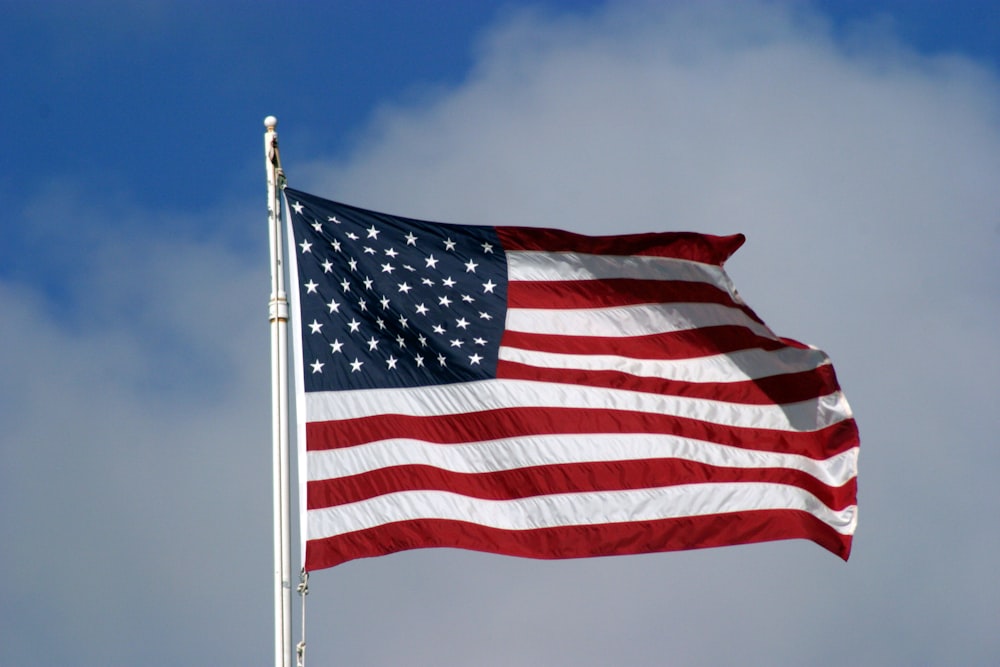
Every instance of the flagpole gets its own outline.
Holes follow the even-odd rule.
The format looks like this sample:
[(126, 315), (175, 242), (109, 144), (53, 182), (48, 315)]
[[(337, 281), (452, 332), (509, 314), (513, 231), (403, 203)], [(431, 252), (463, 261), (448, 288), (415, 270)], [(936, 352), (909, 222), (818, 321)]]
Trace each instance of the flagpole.
[(289, 312), (285, 287), (283, 237), (281, 220), (280, 189), (284, 184), (284, 175), (281, 168), (276, 129), (277, 119), (269, 115), (264, 121), (266, 130), (264, 139), (267, 175), (269, 233), (271, 268), (271, 292), (269, 304), (269, 316), (271, 335), (273, 468), (274, 564), (275, 640), (275, 667), (291, 667), (292, 651), (291, 626), (290, 523), (289, 480), (289, 420), (287, 326)]

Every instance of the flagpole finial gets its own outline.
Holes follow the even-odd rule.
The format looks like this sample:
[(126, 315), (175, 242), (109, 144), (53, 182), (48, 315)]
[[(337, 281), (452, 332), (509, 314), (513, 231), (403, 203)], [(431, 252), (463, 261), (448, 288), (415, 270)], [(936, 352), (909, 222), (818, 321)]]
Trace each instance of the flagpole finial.
[(278, 122), (276, 117), (268, 115), (264, 120), (265, 127), (269, 130), (274, 130)]

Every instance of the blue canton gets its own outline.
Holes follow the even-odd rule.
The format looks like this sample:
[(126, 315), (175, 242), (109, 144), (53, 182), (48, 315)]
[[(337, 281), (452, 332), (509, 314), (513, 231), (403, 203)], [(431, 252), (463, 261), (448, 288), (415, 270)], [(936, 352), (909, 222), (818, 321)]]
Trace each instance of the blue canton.
[(296, 254), (305, 391), (422, 386), (493, 378), (506, 315), (506, 258), (494, 228), (431, 223), (378, 213), (325, 200), (291, 189), (284, 190), (292, 221), (294, 244), (287, 252)]

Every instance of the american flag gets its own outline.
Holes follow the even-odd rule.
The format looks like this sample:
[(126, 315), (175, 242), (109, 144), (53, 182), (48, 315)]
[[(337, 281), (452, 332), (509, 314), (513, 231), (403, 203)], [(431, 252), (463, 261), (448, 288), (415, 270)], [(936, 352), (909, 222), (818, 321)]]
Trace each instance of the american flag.
[(377, 213), (286, 188), (296, 374), (305, 569), (311, 571), (354, 559), (425, 547), (454, 547), (537, 558), (562, 558), (678, 550), (796, 538), (806, 538), (847, 559), (856, 525), (857, 427), (827, 356), (820, 350), (775, 335), (738, 296), (722, 265), (744, 239), (680, 232), (591, 237), (551, 229), (449, 225)]

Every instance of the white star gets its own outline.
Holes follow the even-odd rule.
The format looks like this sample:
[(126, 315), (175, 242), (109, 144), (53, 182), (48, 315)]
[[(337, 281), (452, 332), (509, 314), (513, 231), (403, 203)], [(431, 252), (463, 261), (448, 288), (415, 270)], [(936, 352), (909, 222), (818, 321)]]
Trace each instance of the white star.
[(322, 226), (320, 222), (315, 220), (312, 226), (316, 232), (321, 232), (322, 228)]
[(373, 336), (367, 341), (366, 341), (370, 351), (374, 351), (380, 342)]
[(333, 241), (331, 241), (331, 245), (335, 251), (340, 252), (341, 250), (341, 244), (338, 239)]
[(476, 354), (472, 354), (474, 355), (469, 356), (470, 364), (473, 365), (479, 365), (482, 359), (481, 355)]
[(311, 333), (314, 334), (320, 333), (322, 328), (323, 324), (314, 319), (313, 322), (308, 325), (311, 329)]
[(392, 248), (389, 248), (384, 251), (385, 255), (389, 257), (394, 259), (399, 253)]
[(424, 365), (424, 358), (420, 355), (419, 354), (415, 356), (415, 360), (417, 367), (423, 367)]
[(340, 284), (342, 288), (342, 291), (346, 293), (350, 290), (350, 284), (349, 282), (345, 277)]
[(331, 353), (340, 353), (343, 346), (343, 343), (340, 342), (339, 339), (335, 339), (335, 341), (330, 344), (331, 349)]
[(434, 333), (441, 335), (445, 334), (445, 330), (442, 325), (437, 324), (439, 325), (433, 325), (432, 329)]
[(293, 208), (297, 214), (301, 214), (303, 207), (297, 200), (293, 205)]
[(466, 267), (466, 272), (470, 272), (474, 273), (476, 268), (479, 265), (470, 259), (464, 266)]
[(452, 347), (461, 348), (464, 342), (460, 339), (454, 339), (450, 341), (450, 346)]
[(449, 238), (445, 241), (445, 249), (448, 251), (453, 251), (455, 247), (456, 243)]
[(422, 303), (416, 305), (416, 310), (417, 314), (423, 315), (427, 315), (425, 314), (430, 310)]
[(341, 224), (341, 222), (334, 216), (329, 216), (328, 219), (329, 222), (333, 222), (335, 224)]
[(431, 254), (425, 261), (427, 268), (436, 268), (436, 265), (439, 260), (438, 260)]
[(395, 267), (388, 263), (381, 265), (382, 269), (382, 272), (391, 274), (395, 269)]
[(356, 259), (352, 258), (347, 262), (351, 271), (352, 272), (356, 272), (358, 264)]
[(380, 299), (380, 303), (383, 310), (387, 309), (390, 305), (390, 301), (387, 297), (383, 296)]
[(492, 317), (489, 313), (482, 311), (478, 314), (481, 319), (490, 320), (492, 319)]
[(304, 240), (303, 242), (299, 244), (301, 248), (302, 253), (311, 253), (311, 245), (313, 245), (309, 242)]
[(456, 325), (457, 327), (462, 329), (466, 329), (469, 325), (468, 321), (464, 318), (460, 318), (456, 320)]
[(485, 283), (483, 285), (484, 293), (494, 293), (494, 290), (497, 285), (490, 279)]
[(358, 332), (360, 326), (360, 322), (359, 322), (353, 317), (351, 321), (347, 323), (351, 333)]
[(311, 365), (313, 373), (322, 373), (322, 369), (325, 364), (316, 359)]
[(359, 239), (358, 235), (357, 235), (352, 232), (347, 232), (345, 235), (351, 240), (355, 241)]
[(439, 298), (439, 305), (446, 307), (450, 305), (451, 301), (447, 296), (443, 296)]
[(379, 232), (373, 224), (371, 227), (367, 229), (367, 238), (377, 239)]
[(405, 338), (401, 335), (398, 335), (396, 339), (397, 344), (401, 348), (405, 348), (406, 346)]
[(411, 245), (415, 246), (417, 239), (417, 237), (410, 232), (405, 237), (407, 245)]
[(421, 334), (418, 334), (418, 342), (420, 343), (421, 347), (426, 347), (427, 345), (427, 341), (426, 337)]
[(437, 358), (437, 359), (439, 363), (442, 367), (446, 366), (446, 359), (444, 355), (443, 354), (439, 354)]
[(456, 280), (455, 282), (450, 276), (446, 278), (442, 281), (443, 285), (450, 288), (456, 284)]
[(319, 285), (310, 279), (310, 281), (304, 285), (307, 290), (307, 294), (316, 293), (316, 289)]
[(410, 272), (415, 272), (416, 270), (415, 268), (410, 265), (404, 263), (403, 268), (406, 270)]
[(361, 311), (367, 311), (367, 303), (365, 299), (361, 298), (358, 302), (358, 306)]
[(467, 294), (462, 296), (461, 298), (463, 302), (470, 303), (474, 302), (474, 298)]
[(327, 305), (331, 314), (335, 312), (339, 312), (340, 303), (336, 301), (332, 299)]
[(376, 250), (373, 248), (368, 246), (364, 246), (362, 251), (366, 254), (368, 254), (372, 255), (376, 254)]
[(475, 344), (479, 346), (485, 346), (487, 342), (486, 340), (480, 337), (475, 337), (473, 340), (474, 344)]
[(328, 259), (324, 261), (322, 265), (324, 270), (324, 273), (329, 273), (332, 271), (333, 265)]
[(399, 323), (400, 327), (404, 329), (408, 328), (408, 321), (406, 317), (400, 316), (399, 319)]
[(380, 331), (381, 330), (385, 330), (386, 326), (384, 321), (380, 318), (376, 318), (376, 324)]
[(434, 281), (428, 278), (421, 278), (421, 283), (428, 286), (432, 286), (435, 284)]
[(364, 362), (359, 361), (356, 357), (355, 360), (350, 364), (352, 369), (352, 373), (355, 372), (359, 372)]
[(364, 286), (367, 291), (371, 291), (373, 287), (374, 282), (371, 278), (366, 276), (366, 277), (363, 281)]
[(481, 246), (483, 249), (484, 254), (492, 254), (493, 252), (493, 248), (492, 244), (484, 242)]
[(409, 292), (412, 288), (413, 287), (409, 286), (406, 282), (404, 282), (398, 285), (398, 291), (404, 293), (404, 294)]
[(391, 355), (386, 361), (388, 370), (396, 370), (397, 359)]

